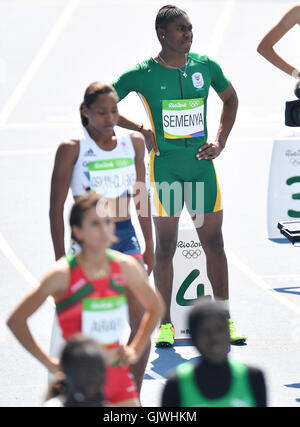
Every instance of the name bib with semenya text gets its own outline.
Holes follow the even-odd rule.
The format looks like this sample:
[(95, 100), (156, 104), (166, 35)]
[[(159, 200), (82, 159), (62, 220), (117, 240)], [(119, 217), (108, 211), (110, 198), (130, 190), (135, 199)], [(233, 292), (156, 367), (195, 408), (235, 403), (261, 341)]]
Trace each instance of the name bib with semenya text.
[(164, 136), (167, 139), (178, 139), (200, 137), (205, 135), (204, 116), (204, 98), (197, 98), (195, 99), (171, 100), (162, 100), (162, 113)]

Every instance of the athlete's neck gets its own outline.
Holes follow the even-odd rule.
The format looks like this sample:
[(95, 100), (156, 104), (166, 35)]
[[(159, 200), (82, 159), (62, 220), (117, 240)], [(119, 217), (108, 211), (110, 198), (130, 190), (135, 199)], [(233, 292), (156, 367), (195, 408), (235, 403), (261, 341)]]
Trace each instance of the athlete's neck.
[(115, 148), (116, 144), (116, 139), (115, 135), (108, 136), (103, 134), (96, 129), (89, 125), (86, 125), (86, 130), (93, 141), (102, 149), (109, 151)]
[(188, 52), (184, 53), (173, 51), (169, 49), (162, 49), (159, 54), (158, 57), (163, 64), (163, 65), (167, 65), (165, 64), (166, 62), (169, 66), (174, 67), (180, 68), (186, 65), (188, 58)]
[(202, 357), (200, 362), (198, 366), (200, 369), (215, 370), (219, 370), (226, 369), (229, 365), (228, 358), (225, 358), (224, 360), (217, 363), (218, 362), (213, 362), (210, 360), (206, 359)]
[(106, 251), (106, 249), (103, 249), (95, 250), (95, 248), (84, 247), (81, 252), (78, 256), (77, 258), (80, 264), (87, 270), (91, 273), (96, 273), (100, 271), (98, 270), (107, 270), (109, 267), (109, 260)]

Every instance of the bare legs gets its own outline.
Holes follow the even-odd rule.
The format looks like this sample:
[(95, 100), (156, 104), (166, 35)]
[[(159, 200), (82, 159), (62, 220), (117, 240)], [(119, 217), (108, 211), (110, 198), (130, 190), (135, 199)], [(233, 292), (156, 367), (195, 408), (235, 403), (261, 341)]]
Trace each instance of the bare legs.
[[(214, 297), (221, 300), (228, 300), (229, 296), (228, 287), (228, 272), (227, 261), (224, 249), (222, 231), (223, 211), (204, 214), (204, 222), (202, 227), (196, 229), (198, 235), (206, 255), (208, 277), (212, 286)], [(154, 277), (156, 288), (161, 294), (166, 305), (166, 313), (161, 323), (171, 323), (170, 309), (172, 292), (173, 274), (173, 266), (172, 262), (177, 243), (179, 217), (155, 217), (154, 221), (156, 232), (156, 264), (154, 270)]]

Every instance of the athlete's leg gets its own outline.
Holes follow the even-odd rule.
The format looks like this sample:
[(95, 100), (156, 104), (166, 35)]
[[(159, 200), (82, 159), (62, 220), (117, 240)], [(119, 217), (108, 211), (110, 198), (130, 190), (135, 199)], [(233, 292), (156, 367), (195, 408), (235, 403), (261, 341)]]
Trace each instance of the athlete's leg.
[(140, 407), (141, 405), (138, 399), (131, 399), (129, 400), (120, 402), (113, 405), (115, 407)]
[(231, 343), (235, 344), (244, 343), (247, 337), (240, 333), (230, 317), (230, 313), (228, 301), (229, 297), (228, 280), (228, 270), (226, 254), (225, 255), (222, 231), (223, 210), (221, 210), (216, 212), (204, 214), (204, 222), (202, 227), (196, 228), (201, 243), (205, 252), (207, 261), (207, 274), (212, 286), (214, 297), (227, 302), (226, 307), (229, 317), (229, 327)]
[(228, 283), (228, 270), (226, 254), (225, 255), (222, 231), (223, 211), (221, 210), (217, 212), (205, 213), (204, 216), (203, 226), (196, 228), (196, 230), (206, 256), (207, 268), (207, 274), (213, 289), (214, 297), (223, 300), (228, 300), (229, 296)]
[[(125, 254), (132, 256), (145, 268), (142, 257), (141, 250), (131, 219), (122, 221), (116, 223), (116, 236), (120, 240), (111, 247), (114, 249)], [(145, 311), (142, 305), (132, 293), (128, 290), (129, 321), (130, 323), (131, 332), (128, 343), (130, 343), (136, 334)], [(145, 371), (149, 356), (151, 347), (151, 342), (150, 339), (144, 351), (139, 360), (136, 364), (130, 366), (130, 371), (134, 377), (138, 392), (139, 395), (140, 393)]]
[[(130, 343), (136, 334), (140, 324), (143, 316), (145, 312), (144, 308), (134, 295), (128, 289), (128, 299), (129, 313), (131, 333), (129, 339), (128, 343)], [(151, 348), (151, 343), (150, 338), (143, 353), (137, 363), (130, 366), (130, 371), (134, 377), (138, 392), (139, 396), (140, 394), (145, 371), (148, 361)], [(138, 258), (137, 260), (143, 263)]]
[(170, 312), (173, 278), (173, 265), (172, 261), (176, 248), (178, 232), (178, 227), (179, 217), (173, 217), (153, 217), (156, 233), (156, 251), (155, 249), (156, 262), (153, 273), (154, 273), (155, 286), (162, 296), (166, 306), (166, 311), (161, 323), (163, 324), (167, 323), (171, 323), (171, 316)]
[(106, 379), (103, 390), (105, 396), (109, 405), (117, 407), (128, 407), (126, 406), (134, 407), (141, 406), (137, 393), (136, 385), (133, 378), (128, 366), (123, 366), (119, 365), (114, 367), (112, 366), (106, 366)]

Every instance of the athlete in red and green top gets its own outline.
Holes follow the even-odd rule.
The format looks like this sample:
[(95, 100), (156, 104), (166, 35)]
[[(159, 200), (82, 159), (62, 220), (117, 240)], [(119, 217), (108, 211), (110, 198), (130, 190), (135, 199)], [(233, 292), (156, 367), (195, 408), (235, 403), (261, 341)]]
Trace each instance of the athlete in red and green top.
[[(158, 55), (143, 62), (121, 75), (113, 84), (121, 100), (133, 90), (139, 94), (147, 110), (153, 130), (145, 129), (141, 125), (121, 116), (118, 123), (122, 127), (142, 131), (151, 154), (149, 179), (152, 204), (152, 211), (156, 232), (156, 265), (154, 269), (155, 284), (163, 296), (167, 307), (157, 345), (168, 346), (174, 344), (170, 307), (172, 291), (173, 272), (172, 261), (176, 248), (179, 216), (185, 202), (190, 213), (193, 217), (195, 226), (207, 258), (207, 271), (213, 289), (214, 297), (225, 302), (225, 306), (229, 307), (228, 296), (228, 277), (227, 262), (223, 247), (222, 226), (223, 217), (220, 191), (212, 160), (218, 156), (223, 150), (235, 120), (238, 102), (236, 92), (217, 62), (205, 55), (190, 53), (193, 35), (191, 22), (186, 13), (177, 7), (169, 5), (160, 9), (156, 18), (156, 30), (162, 49)], [(223, 103), (220, 125), (214, 142), (209, 142), (206, 123), (207, 100), (210, 86), (216, 91)], [(231, 341), (244, 341), (246, 337), (240, 336), (231, 321)]]
[[(50, 371), (54, 373), (59, 370), (59, 361), (46, 354), (35, 341), (27, 324), (28, 319), (43, 303), (50, 295), (54, 298), (58, 315), (59, 323), (64, 338), (68, 340), (74, 335), (80, 332), (97, 340), (104, 350), (107, 364), (104, 390), (106, 401), (115, 406), (139, 406), (138, 393), (133, 378), (130, 374), (129, 365), (135, 364), (143, 354), (151, 334), (163, 312), (163, 303), (160, 296), (153, 291), (144, 268), (131, 256), (107, 249), (115, 241), (114, 224), (106, 207), (101, 204), (100, 195), (86, 193), (78, 198), (72, 208), (70, 216), (70, 224), (73, 236), (83, 249), (79, 254), (60, 258), (44, 277), (40, 285), (26, 296), (9, 317), (7, 324), (21, 344)], [(144, 307), (144, 314), (133, 338), (129, 345), (123, 345), (124, 333), (123, 328), (136, 300)]]

